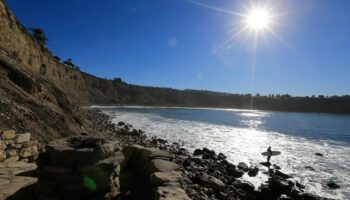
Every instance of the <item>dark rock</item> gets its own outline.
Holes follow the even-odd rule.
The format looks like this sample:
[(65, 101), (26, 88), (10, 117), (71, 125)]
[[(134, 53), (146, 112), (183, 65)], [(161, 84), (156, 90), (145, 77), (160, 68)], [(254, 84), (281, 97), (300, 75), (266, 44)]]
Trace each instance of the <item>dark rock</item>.
[(292, 177), (278, 170), (275, 170), (274, 174), (272, 175), (277, 176), (281, 178), (284, 179), (292, 178)]
[(234, 167), (231, 167), (227, 168), (227, 170), (228, 175), (229, 175), (233, 177), (238, 178), (242, 177), (245, 172), (244, 171), (240, 169), (235, 169)]
[(279, 196), (277, 200), (293, 200), (295, 199), (286, 195), (281, 195), (280, 198)]
[(250, 193), (254, 192), (254, 190), (255, 188), (253, 184), (247, 181), (243, 180), (238, 180), (238, 179), (236, 180), (231, 184), (237, 188), (245, 190), (243, 191), (252, 192)]
[(323, 154), (321, 153), (317, 153), (319, 152), (315, 153), (316, 156), (320, 156), (323, 157)]
[(251, 166), (250, 167), (248, 173), (249, 176), (253, 177), (257, 175), (259, 171), (259, 168), (257, 166), (253, 165)]
[(269, 162), (261, 162), (260, 164), (267, 167), (271, 166), (271, 163)]
[(340, 186), (334, 182), (333, 181), (329, 181), (327, 184), (327, 186), (331, 189), (336, 189), (340, 188)]
[(216, 178), (205, 173), (203, 173), (199, 178), (201, 182), (202, 183), (206, 186), (210, 188), (211, 188), (216, 191), (221, 191), (224, 187), (225, 189), (225, 184), (220, 180)]
[(298, 187), (300, 189), (305, 189), (305, 186), (298, 182), (296, 182), (296, 187)]
[(324, 200), (324, 198), (322, 198), (310, 193), (301, 193), (303, 194), (299, 194), (299, 198), (300, 198), (304, 200)]
[(275, 168), (274, 169), (280, 170), (281, 168), (281, 167), (275, 164), (271, 165)]
[(247, 164), (243, 162), (240, 162), (237, 166), (238, 168), (246, 172), (249, 171), (249, 168)]
[(223, 153), (219, 153), (218, 155), (218, 159), (221, 160), (225, 160), (227, 158)]
[(193, 154), (194, 156), (198, 156), (203, 154), (203, 151), (200, 149), (195, 149), (195, 150)]
[(310, 166), (306, 166), (305, 168), (312, 171), (316, 171), (315, 170), (314, 168)]
[(289, 194), (292, 188), (288, 182), (278, 177), (271, 177), (268, 182), (269, 184), (270, 193), (274, 194), (273, 195), (278, 197), (283, 194)]

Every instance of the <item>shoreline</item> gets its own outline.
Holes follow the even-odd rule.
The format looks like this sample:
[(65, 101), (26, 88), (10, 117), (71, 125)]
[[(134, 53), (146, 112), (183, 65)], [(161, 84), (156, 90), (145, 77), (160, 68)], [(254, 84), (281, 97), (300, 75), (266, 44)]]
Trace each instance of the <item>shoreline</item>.
[[(200, 150), (196, 150), (194, 155), (184, 148), (178, 143), (168, 144), (166, 140), (154, 137), (150, 138), (143, 138), (143, 140), (139, 140), (140, 135), (142, 136), (144, 132), (140, 130), (132, 130), (132, 125), (121, 121), (120, 124), (115, 124), (118, 131), (124, 132), (124, 135), (128, 135), (126, 144), (138, 144), (147, 147), (154, 147), (168, 151), (174, 157), (174, 161), (180, 165), (182, 171), (186, 176), (185, 180), (189, 179), (192, 184), (186, 183), (187, 185), (183, 188), (190, 197), (194, 199), (202, 199), (209, 198), (203, 190), (207, 190), (208, 184), (203, 180), (203, 176), (214, 177), (211, 179), (220, 181), (224, 184), (223, 189), (226, 193), (221, 191), (216, 194), (215, 198), (222, 199), (228, 199), (233, 195), (237, 197), (237, 199), (265, 199), (260, 195), (268, 195), (272, 199), (276, 199), (279, 194), (278, 187), (285, 187), (283, 190), (290, 195), (292, 195), (297, 199), (303, 198), (306, 199), (320, 199), (320, 198), (309, 193), (304, 193), (303, 190), (304, 186), (297, 182), (293, 182), (289, 180), (290, 176), (280, 171), (281, 169), (277, 166), (272, 167), (272, 171), (268, 174), (268, 180), (267, 184), (263, 184), (259, 188), (255, 188), (253, 184), (247, 181), (240, 179), (244, 174), (248, 174), (249, 171), (256, 171), (256, 166), (248, 166), (247, 164), (243, 163), (236, 166), (226, 160), (226, 156), (222, 153), (218, 154), (211, 150), (204, 148)], [(113, 124), (110, 117), (105, 114), (100, 110), (96, 108), (88, 108), (88, 110), (92, 110), (107, 119), (110, 124)], [(245, 193), (245, 195), (238, 197), (236, 196), (241, 193)], [(195, 172), (200, 169), (200, 174)], [(202, 154), (198, 154), (201, 150)], [(210, 191), (212, 195), (214, 191)], [(231, 168), (231, 171), (226, 169)]]

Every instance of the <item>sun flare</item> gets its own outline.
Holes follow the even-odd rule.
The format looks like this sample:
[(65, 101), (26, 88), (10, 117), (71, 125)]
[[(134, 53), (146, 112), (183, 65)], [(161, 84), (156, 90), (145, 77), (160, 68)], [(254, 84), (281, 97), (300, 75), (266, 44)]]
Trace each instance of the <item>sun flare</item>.
[(251, 29), (256, 31), (260, 31), (265, 29), (268, 28), (271, 22), (271, 15), (266, 10), (262, 9), (255, 9), (251, 11), (250, 11), (248, 15), (246, 16), (246, 20), (247, 26)]

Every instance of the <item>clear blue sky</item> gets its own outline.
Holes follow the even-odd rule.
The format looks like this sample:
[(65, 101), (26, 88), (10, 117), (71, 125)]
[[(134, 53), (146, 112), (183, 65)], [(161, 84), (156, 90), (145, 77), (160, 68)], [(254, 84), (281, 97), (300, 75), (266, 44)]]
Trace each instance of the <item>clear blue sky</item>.
[[(63, 60), (69, 58), (84, 71), (105, 78), (121, 77), (127, 83), (164, 87), (202, 89), (238, 93), (286, 93), (299, 96), (318, 94), (333, 95), (350, 94), (350, 1), (344, 0), (321, 0), (317, 1), (303, 0), (283, 1), (272, 10), (272, 14), (281, 14), (272, 19), (279, 23), (270, 27), (279, 37), (266, 31), (259, 33), (256, 53), (253, 48), (254, 34), (245, 33), (240, 37), (235, 38), (226, 45), (221, 46), (237, 32), (229, 30), (241, 28), (241, 17), (194, 4), (184, 0), (43, 0), (7, 0), (8, 6), (22, 23), (27, 27), (36, 26), (44, 29), (49, 39), (48, 48)], [(215, 7), (237, 12), (245, 12), (243, 1), (225, 0), (198, 0), (198, 2)], [(256, 56), (255, 66), (253, 61)], [(261, 36), (265, 32), (265, 38)]]

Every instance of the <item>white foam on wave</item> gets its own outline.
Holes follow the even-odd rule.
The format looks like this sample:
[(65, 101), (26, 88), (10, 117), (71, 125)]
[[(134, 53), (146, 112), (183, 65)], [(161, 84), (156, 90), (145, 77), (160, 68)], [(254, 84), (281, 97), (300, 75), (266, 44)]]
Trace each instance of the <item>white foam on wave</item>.
[[(113, 109), (106, 109), (99, 107), (107, 114), (112, 116), (113, 122), (125, 121), (132, 124), (135, 128), (144, 130), (148, 136), (154, 136), (166, 139), (170, 142), (184, 141), (186, 148), (192, 151), (196, 148), (201, 148), (206, 147), (225, 154), (231, 162), (236, 163), (241, 162), (245, 162), (259, 166), (260, 170), (258, 177), (252, 178), (246, 175), (242, 178), (250, 180), (256, 187), (268, 179), (261, 171), (266, 171), (266, 169), (258, 163), (265, 161), (266, 157), (261, 156), (261, 152), (265, 151), (268, 146), (272, 146), (273, 150), (278, 150), (282, 152), (281, 156), (272, 157), (271, 161), (282, 167), (282, 171), (293, 176), (293, 179), (298, 181), (306, 186), (306, 191), (315, 194), (325, 197), (336, 199), (350, 199), (350, 148), (337, 145), (333, 142), (309, 140), (304, 138), (291, 136), (274, 132), (267, 132), (254, 129), (254, 124), (259, 123), (259, 119), (251, 120), (245, 123), (250, 123), (252, 128), (238, 128), (230, 126), (166, 118), (154, 113), (139, 113)], [(340, 189), (334, 190), (329, 189), (325, 186), (328, 180), (332, 180), (340, 185)], [(315, 156), (316, 152), (322, 153), (324, 157)], [(255, 118), (258, 113), (253, 114), (247, 114)], [(304, 167), (308, 166), (316, 170), (313, 171)]]

